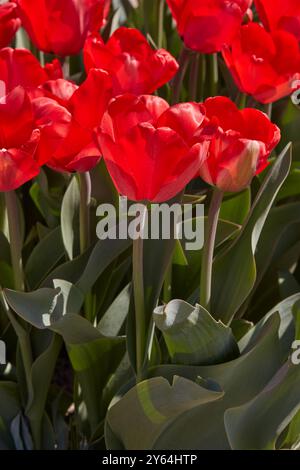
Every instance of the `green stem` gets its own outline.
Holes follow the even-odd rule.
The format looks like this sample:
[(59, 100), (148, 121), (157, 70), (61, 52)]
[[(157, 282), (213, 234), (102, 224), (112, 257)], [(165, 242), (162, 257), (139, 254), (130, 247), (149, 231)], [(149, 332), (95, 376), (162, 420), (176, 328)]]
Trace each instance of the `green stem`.
[(90, 242), (90, 216), (91, 194), (91, 180), (89, 172), (79, 173), (80, 185), (80, 249), (82, 254), (89, 248)]
[(10, 242), (11, 259), (12, 263), (14, 278), (14, 286), (16, 290), (23, 291), (24, 289), (24, 279), (22, 257), (22, 244), (20, 224), (20, 216), (17, 197), (15, 191), (5, 192), (5, 199), (7, 212), (9, 232)]
[(237, 97), (236, 102), (237, 107), (240, 109), (244, 109), (246, 107), (247, 103), (247, 94), (240, 92)]
[(273, 108), (272, 103), (268, 103), (270, 104), (266, 104), (265, 107), (265, 111), (271, 121), (272, 117), (272, 112)]
[(214, 249), (219, 215), (223, 196), (223, 192), (222, 192), (216, 188), (213, 193), (208, 215), (208, 218), (205, 229), (205, 241), (203, 251), (201, 269), (200, 299), (200, 304), (208, 310), (210, 310), (211, 296), (212, 273)]
[(163, 287), (163, 299), (166, 304), (171, 301), (172, 297), (172, 269), (173, 265), (172, 260), (171, 260), (170, 264), (167, 269)]
[(211, 54), (208, 56), (209, 74), (208, 73), (209, 81), (209, 95), (211, 96), (215, 96), (217, 95), (218, 87), (218, 56), (216, 52), (215, 54)]
[(163, 47), (164, 29), (164, 16), (165, 0), (159, 0), (158, 11), (158, 34), (157, 45), (159, 49)]
[(178, 60), (179, 65), (179, 69), (176, 75), (173, 80), (172, 85), (172, 104), (175, 104), (179, 102), (180, 98), (182, 84), (186, 73), (191, 55), (191, 53), (183, 44), (183, 47)]
[(200, 57), (200, 86), (199, 91), (200, 101), (204, 101), (205, 85), (207, 70), (205, 56), (206, 55), (202, 54), (198, 57)]
[(199, 81), (199, 69), (200, 55), (195, 53), (192, 59), (190, 74), (189, 93), (190, 99), (191, 101), (195, 101), (197, 100), (197, 96)]
[(136, 360), (137, 382), (141, 381), (143, 377), (143, 369), (145, 350), (146, 322), (145, 324), (145, 306), (144, 283), (144, 246), (142, 236), (144, 230), (145, 222), (147, 215), (147, 209), (145, 205), (144, 213), (140, 215), (142, 220), (140, 230), (140, 235), (137, 239), (133, 241), (133, 288), (134, 294), (135, 316), (136, 342)]

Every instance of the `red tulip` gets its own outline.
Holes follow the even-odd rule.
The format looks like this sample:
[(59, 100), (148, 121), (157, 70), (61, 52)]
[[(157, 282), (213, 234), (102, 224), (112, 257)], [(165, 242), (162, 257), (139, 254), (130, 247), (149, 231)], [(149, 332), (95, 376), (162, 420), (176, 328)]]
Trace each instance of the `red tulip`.
[(282, 29), (294, 34), (300, 41), (300, 4), (298, 0), (255, 0), (255, 4), (261, 20), (266, 28), (270, 31), (277, 29)]
[(47, 165), (56, 170), (70, 172), (76, 171), (81, 172), (88, 171), (95, 166), (101, 157), (101, 153), (97, 141), (94, 136), (94, 129), (99, 126), (104, 113), (112, 96), (111, 79), (105, 71), (92, 69), (84, 83), (79, 87), (65, 80), (50, 81), (41, 86), (39, 91), (42, 96), (37, 95), (33, 101), (36, 123), (41, 132), (41, 143), (38, 150), (40, 161), (47, 162)]
[(251, 108), (239, 110), (231, 100), (225, 97), (214, 97), (206, 100), (204, 104), (206, 115), (205, 121), (199, 133), (204, 141), (209, 139), (210, 143), (209, 151), (206, 159), (200, 167), (200, 177), (209, 184), (213, 185), (226, 192), (239, 192), (248, 186), (255, 175), (263, 171), (268, 164), (268, 157), (280, 140), (280, 131), (276, 125), (271, 123), (267, 115), (258, 110)]
[(178, 65), (175, 59), (165, 49), (153, 50), (145, 38), (138, 30), (129, 28), (121, 27), (112, 35), (105, 45), (99, 33), (92, 34), (87, 40), (84, 49), (84, 58), (85, 66), (87, 71), (93, 68), (100, 68), (107, 71), (111, 75), (113, 84), (114, 95), (127, 93), (142, 94), (150, 94), (173, 78), (178, 69)]
[(113, 100), (104, 116), (99, 132), (99, 141), (108, 170), (119, 192), (131, 200), (139, 201), (146, 200), (157, 202), (169, 200), (181, 191), (194, 176), (199, 169), (201, 160), (206, 156), (207, 144), (195, 139), (195, 133), (204, 120), (202, 105), (194, 103), (184, 103), (170, 107), (163, 99), (153, 96), (137, 96), (126, 94)]
[(226, 47), (223, 52), (223, 56), (227, 65), (231, 71), (239, 89), (243, 92), (250, 94), (258, 101), (262, 103), (270, 103), (290, 94), (295, 90), (295, 84), (300, 77), (300, 52), (298, 42), (294, 36), (284, 31), (276, 31), (269, 33), (261, 26), (256, 23), (251, 23), (242, 27), (239, 34), (230, 46)]
[(61, 56), (65, 56), (79, 53), (89, 32), (97, 31), (101, 28), (109, 11), (111, 0), (15, 0), (19, 7), (19, 12), (23, 25), (36, 47), (42, 51), (55, 54)]
[[(45, 70), (31, 52), (25, 49), (19, 49), (5, 48), (0, 51), (0, 97), (6, 94), (17, 86), (22, 86), (26, 88), (34, 88), (49, 80), (49, 66)], [(53, 68), (58, 71), (58, 65), (54, 63)]]
[(35, 128), (31, 104), (28, 96), (22, 87), (17, 87), (6, 96), (1, 98), (0, 103), (0, 191), (2, 192), (14, 190), (33, 178), (39, 173), (40, 164), (35, 157), (36, 150), (40, 136), (40, 132)]
[(0, 7), (0, 48), (8, 46), (21, 24), (21, 20), (18, 18), (17, 13), (16, 4), (11, 2), (9, 3), (1, 4)]
[(251, 4), (253, 0), (237, 0), (233, 1), (223, 0), (167, 0), (169, 7), (176, 22), (179, 33), (182, 37), (185, 44), (188, 48), (204, 53), (212, 53), (220, 51), (224, 45), (230, 43), (238, 31), (242, 23), (244, 15)]

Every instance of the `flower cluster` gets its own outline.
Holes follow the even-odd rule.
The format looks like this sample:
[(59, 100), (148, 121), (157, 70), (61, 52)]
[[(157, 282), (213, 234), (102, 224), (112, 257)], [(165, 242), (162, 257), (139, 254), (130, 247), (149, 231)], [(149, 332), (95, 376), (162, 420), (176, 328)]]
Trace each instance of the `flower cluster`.
[[(17, 188), (37, 175), (41, 166), (46, 165), (59, 172), (88, 172), (103, 158), (119, 192), (133, 200), (163, 201), (174, 197), (193, 179), (200, 176), (204, 181), (224, 191), (238, 192), (249, 185), (254, 175), (260, 173), (268, 164), (268, 158), (280, 139), (280, 131), (263, 112), (252, 108), (240, 109), (228, 98), (218, 96), (206, 99), (203, 103), (189, 102), (173, 105), (153, 94), (177, 75), (179, 66), (174, 57), (165, 49), (155, 50), (139, 30), (123, 27), (118, 28), (106, 42), (98, 31), (106, 24), (111, 4), (110, 0), (53, 1), (39, 0), (18, 0), (0, 5), (1, 32), (0, 37), (0, 116), (1, 122), (0, 191), (9, 191)], [(292, 1), (286, 1), (284, 8), (267, 0), (256, 0), (256, 6), (264, 26), (252, 21), (251, 0), (226, 1), (222, 0), (166, 0), (187, 48), (203, 53), (222, 52), (225, 61), (239, 89), (262, 103), (270, 103), (294, 91), (293, 83), (300, 77), (299, 18), (295, 13), (300, 8)], [(33, 44), (52, 58), (44, 67), (29, 50), (8, 47), (21, 23)], [(86, 78), (76, 83), (64, 74), (62, 65), (69, 55), (78, 54), (82, 49)]]

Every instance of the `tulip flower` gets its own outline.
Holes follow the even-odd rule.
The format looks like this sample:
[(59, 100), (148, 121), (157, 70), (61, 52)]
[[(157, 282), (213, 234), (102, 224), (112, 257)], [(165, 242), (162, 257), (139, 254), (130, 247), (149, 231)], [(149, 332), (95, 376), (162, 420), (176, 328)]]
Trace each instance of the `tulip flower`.
[(42, 51), (55, 54), (63, 57), (66, 56), (79, 53), (89, 32), (97, 31), (102, 27), (108, 14), (110, 6), (111, 0), (53, 0), (49, 2), (48, 0), (15, 0), (19, 8), (19, 12), (23, 25), (36, 47)]
[(59, 62), (55, 60), (44, 68), (40, 64), (39, 62), (31, 52), (25, 49), (20, 49), (4, 48), (0, 50), (0, 97), (3, 96), (16, 87), (21, 86), (29, 89), (37, 87), (51, 78), (62, 74)]
[(200, 175), (203, 180), (216, 187), (223, 192), (239, 192), (249, 186), (254, 176), (263, 171), (268, 165), (268, 157), (280, 140), (280, 131), (277, 126), (270, 121), (267, 115), (258, 110), (251, 108), (239, 110), (231, 100), (225, 97), (207, 98), (204, 104), (206, 115), (202, 128), (198, 132), (204, 141), (209, 140), (210, 145), (206, 160), (202, 164), (200, 168)]
[(169, 200), (180, 192), (190, 181), (199, 169), (201, 161), (206, 157), (208, 143), (195, 139), (195, 133), (204, 120), (204, 112), (202, 105), (194, 103), (183, 103), (170, 107), (162, 98), (146, 95), (138, 97), (130, 94), (126, 94), (118, 97), (111, 102), (103, 118), (99, 132), (99, 141), (108, 170), (120, 194), (127, 196), (130, 200), (160, 202)]
[(9, 2), (10, 3), (1, 4), (0, 7), (0, 48), (8, 46), (21, 24), (21, 20), (17, 17), (17, 7), (15, 3)]
[(286, 30), (296, 36), (299, 41), (300, 39), (300, 4), (298, 0), (255, 0), (255, 4), (261, 20), (267, 30), (272, 31), (278, 29)]
[(239, 34), (230, 46), (225, 47), (223, 51), (223, 57), (235, 80), (237, 85), (242, 92), (252, 95), (258, 101), (265, 104), (274, 102), (285, 96), (289, 95), (297, 89), (297, 84), (300, 77), (300, 51), (298, 43), (295, 37), (289, 33), (282, 30), (275, 31), (271, 33), (267, 32), (262, 26), (256, 23), (251, 23), (242, 27)]
[(238, 31), (242, 23), (244, 16), (252, 2), (248, 0), (237, 0), (233, 1), (219, 0), (167, 0), (168, 5), (177, 24), (178, 31), (187, 47), (202, 53), (213, 53), (221, 51), (224, 45), (230, 43)]
[(91, 35), (87, 40), (84, 49), (84, 57), (85, 67), (87, 71), (93, 68), (100, 68), (108, 72), (112, 78), (114, 95), (127, 93), (140, 94), (150, 94), (172, 79), (178, 70), (178, 65), (175, 59), (165, 49), (153, 50), (145, 38), (138, 30), (129, 28), (121, 27), (111, 36), (106, 44), (98, 33)]
[(37, 126), (41, 132), (41, 141), (38, 151), (40, 161), (47, 162), (47, 165), (56, 170), (66, 172), (87, 172), (97, 164), (101, 157), (101, 153), (97, 142), (94, 136), (94, 129), (100, 125), (102, 117), (112, 97), (112, 90), (110, 77), (105, 71), (92, 69), (84, 83), (79, 87), (72, 83), (61, 79), (54, 81), (49, 81), (40, 87), (39, 92), (32, 101)]
[(14, 190), (33, 178), (39, 173), (40, 165), (35, 157), (35, 153), (39, 142), (40, 134), (39, 130), (35, 126), (32, 108), (29, 97), (22, 87), (17, 87), (7, 95), (0, 99), (0, 191), (3, 192)]

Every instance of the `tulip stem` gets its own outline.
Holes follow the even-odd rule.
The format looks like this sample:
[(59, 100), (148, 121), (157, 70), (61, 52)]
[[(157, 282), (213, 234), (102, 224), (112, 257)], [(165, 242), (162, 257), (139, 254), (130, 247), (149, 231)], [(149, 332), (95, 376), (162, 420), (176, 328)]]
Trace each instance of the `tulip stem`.
[(217, 53), (216, 53), (208, 55), (208, 59), (209, 71), (208, 75), (209, 79), (209, 95), (212, 97), (217, 95), (218, 87), (218, 80), (219, 82), (218, 75), (218, 57)]
[(173, 266), (172, 259), (167, 269), (166, 274), (164, 281), (163, 290), (163, 299), (166, 304), (171, 301), (172, 297), (172, 270)]
[(182, 84), (187, 70), (191, 55), (191, 51), (188, 49), (183, 45), (183, 47), (178, 60), (179, 65), (179, 69), (177, 73), (172, 82), (172, 104), (175, 104), (179, 102), (180, 98)]
[(195, 53), (192, 59), (190, 74), (189, 93), (190, 99), (191, 101), (195, 101), (197, 100), (197, 96), (199, 80), (199, 71), (200, 55)]
[(272, 103), (268, 103), (270, 104), (266, 104), (265, 107), (265, 111), (271, 121), (272, 117), (272, 107), (273, 109)]
[(200, 305), (210, 311), (211, 295), (212, 273), (214, 251), (219, 214), (223, 198), (223, 192), (216, 188), (213, 193), (208, 215), (208, 217), (205, 229), (205, 240), (202, 257), (201, 272), (200, 295)]
[(81, 253), (84, 253), (88, 248), (90, 244), (90, 216), (91, 194), (91, 178), (89, 172), (79, 173), (80, 185), (80, 247)]
[(244, 109), (246, 107), (247, 103), (247, 94), (243, 93), (244, 92), (239, 92), (236, 100), (236, 104), (239, 109)]
[(159, 0), (158, 11), (158, 33), (157, 46), (159, 49), (163, 47), (164, 31), (164, 16), (165, 0)]
[(23, 291), (24, 289), (24, 279), (22, 257), (22, 244), (20, 222), (20, 216), (18, 204), (18, 200), (15, 191), (5, 192), (5, 198), (7, 213), (9, 233), (10, 243), (11, 258), (13, 270), (14, 280), (14, 286), (16, 290)]
[(146, 205), (144, 211), (139, 215), (141, 216), (140, 231), (138, 238), (133, 241), (133, 288), (134, 296), (135, 318), (136, 342), (136, 367), (137, 383), (142, 380), (145, 349), (145, 337), (146, 333), (145, 312), (144, 276), (144, 255), (143, 232), (144, 232), (147, 214), (147, 209)]

